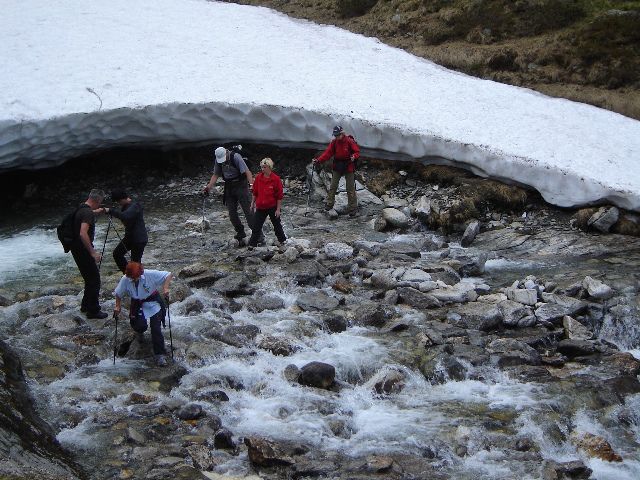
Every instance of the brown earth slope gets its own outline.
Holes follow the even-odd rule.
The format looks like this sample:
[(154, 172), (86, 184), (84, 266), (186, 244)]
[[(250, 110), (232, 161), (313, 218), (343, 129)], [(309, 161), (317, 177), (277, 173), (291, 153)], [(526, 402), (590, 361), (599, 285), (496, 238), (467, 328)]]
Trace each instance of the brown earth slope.
[(338, 26), (354, 32), (376, 37), (387, 44), (398, 47), (452, 69), (483, 78), (530, 88), (552, 96), (562, 97), (599, 106), (640, 120), (640, 1), (574, 0), (241, 0), (236, 3), (266, 6), (295, 17)]

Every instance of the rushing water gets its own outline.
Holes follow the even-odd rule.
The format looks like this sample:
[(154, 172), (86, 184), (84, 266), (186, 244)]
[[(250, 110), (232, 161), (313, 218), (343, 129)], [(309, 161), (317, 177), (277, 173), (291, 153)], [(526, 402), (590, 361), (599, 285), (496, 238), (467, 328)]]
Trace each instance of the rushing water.
[[(197, 400), (213, 413), (238, 437), (253, 435), (301, 441), (317, 450), (360, 457), (372, 454), (402, 454), (435, 459), (431, 463), (453, 479), (536, 479), (539, 473), (538, 457), (518, 457), (508, 448), (515, 438), (528, 437), (539, 446), (542, 458), (562, 461), (581, 459), (594, 471), (592, 478), (618, 480), (640, 478), (640, 395), (628, 395), (626, 403), (602, 418), (587, 408), (568, 415), (562, 412), (563, 396), (541, 384), (521, 382), (492, 367), (467, 365), (467, 379), (432, 385), (419, 371), (393, 361), (402, 344), (376, 328), (352, 327), (334, 335), (318, 328), (318, 315), (294, 310), (296, 296), (310, 288), (297, 286), (268, 266), (258, 288), (283, 299), (284, 309), (254, 313), (245, 308), (230, 314), (234, 325), (257, 324), (262, 334), (289, 339), (296, 349), (289, 357), (276, 356), (262, 349), (226, 346), (201, 363), (188, 365), (188, 372), (169, 394), (161, 394), (139, 374), (148, 368), (146, 361), (118, 359), (114, 367), (110, 357), (96, 363), (68, 369), (59, 379), (49, 383), (31, 382), (50, 420), (59, 431), (59, 442), (76, 452), (99, 452), (108, 440), (100, 424), (109, 413), (129, 411), (128, 396), (132, 391), (154, 394), (161, 398), (191, 401), (206, 388), (224, 388), (230, 401), (219, 403)], [(27, 226), (18, 230), (0, 229), (0, 289), (9, 295), (26, 290), (38, 290), (62, 279), (80, 284), (71, 258), (61, 250), (52, 228)], [(197, 200), (183, 199), (171, 204), (149, 203), (147, 219), (155, 245), (148, 249), (148, 260), (170, 265), (191, 263), (169, 258), (178, 254), (194, 255), (175, 243), (163, 245), (162, 234), (184, 221), (184, 216), (199, 214)], [(488, 260), (486, 279), (493, 287), (506, 285), (529, 274), (550, 273), (565, 275), (566, 264), (497, 257)], [(312, 360), (333, 364), (341, 386), (339, 393), (294, 386), (281, 375), (289, 363), (301, 367)], [(184, 303), (172, 304), (172, 325), (174, 338), (183, 339), (203, 329), (217, 317), (214, 306), (221, 297), (208, 289), (194, 291), (206, 308), (196, 316), (185, 312)], [(549, 435), (551, 430), (595, 433), (608, 440), (625, 461), (611, 463), (583, 456), (565, 435)], [(637, 354), (640, 342), (637, 320), (621, 313), (607, 318), (602, 337)], [(381, 396), (373, 388), (377, 379), (392, 369), (404, 373), (404, 389), (395, 395)], [(252, 473), (246, 454), (228, 458), (216, 467), (216, 472), (240, 475)], [(329, 225), (316, 225), (301, 235), (326, 235), (325, 239), (355, 237), (363, 226), (351, 226), (347, 234)], [(216, 232), (227, 224), (217, 205), (209, 204), (207, 214)], [(111, 259), (105, 254), (103, 289), (110, 289), (117, 273)], [(201, 243), (197, 234), (188, 234), (180, 241), (195, 248)], [(35, 218), (33, 225), (56, 224), (58, 217)], [(285, 218), (285, 229), (297, 235), (295, 218)], [(97, 244), (105, 237), (105, 222), (101, 222), (97, 231)], [(413, 241), (411, 236), (387, 236), (396, 241)], [(626, 417), (627, 424), (624, 428), (615, 420), (617, 415)], [(586, 265), (577, 278), (596, 268)], [(107, 244), (107, 253), (114, 249), (115, 237)], [(455, 449), (462, 444), (467, 449), (462, 456)], [(209, 246), (206, 255), (216, 255)]]

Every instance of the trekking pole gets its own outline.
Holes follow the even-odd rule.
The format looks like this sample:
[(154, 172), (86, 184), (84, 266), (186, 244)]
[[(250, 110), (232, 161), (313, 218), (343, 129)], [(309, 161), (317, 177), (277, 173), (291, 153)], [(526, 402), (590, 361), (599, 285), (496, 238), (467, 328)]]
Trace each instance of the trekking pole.
[(203, 196), (202, 209), (202, 228), (201, 226), (203, 241), (202, 239), (202, 244), (203, 248), (206, 244), (205, 231), (205, 212), (206, 196)]
[(174, 359), (173, 345), (172, 338), (171, 318), (170, 316), (170, 306), (168, 294), (165, 298), (167, 306), (167, 312), (168, 320), (170, 335), (170, 344), (172, 362)]
[(110, 230), (112, 225), (112, 221), (111, 216), (109, 216), (109, 220), (108, 227), (105, 238), (101, 254), (101, 258), (99, 263), (99, 267), (98, 268), (100, 272), (100, 270), (102, 261), (102, 257), (104, 254), (105, 249), (109, 233)]
[(117, 348), (117, 336), (118, 320), (119, 316), (114, 310), (113, 315), (114, 320), (115, 318), (115, 330), (113, 348), (113, 365), (115, 365), (116, 356)]

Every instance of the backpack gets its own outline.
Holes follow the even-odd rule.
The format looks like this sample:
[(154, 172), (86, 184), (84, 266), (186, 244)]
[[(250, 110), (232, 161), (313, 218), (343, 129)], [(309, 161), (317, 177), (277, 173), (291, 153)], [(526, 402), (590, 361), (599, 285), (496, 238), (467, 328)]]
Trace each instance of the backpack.
[(231, 153), (232, 158), (235, 158), (233, 154), (237, 154), (241, 156), (245, 163), (248, 169), (253, 172), (253, 166), (252, 162), (249, 161), (248, 157), (244, 156), (242, 153), (242, 145), (238, 144), (239, 145), (234, 145), (228, 149)]
[(85, 204), (76, 208), (65, 216), (60, 224), (56, 229), (58, 238), (63, 247), (65, 253), (68, 253), (72, 248), (77, 237), (75, 231), (75, 218), (78, 211), (86, 205)]

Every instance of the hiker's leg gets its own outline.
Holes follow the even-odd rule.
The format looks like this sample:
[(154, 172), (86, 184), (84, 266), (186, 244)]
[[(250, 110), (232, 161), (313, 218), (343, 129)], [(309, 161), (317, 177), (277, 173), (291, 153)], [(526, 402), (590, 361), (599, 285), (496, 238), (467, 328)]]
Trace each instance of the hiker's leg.
[(262, 231), (262, 227), (266, 219), (269, 210), (260, 210), (256, 209), (253, 219), (254, 222), (251, 236), (249, 242), (249, 246), (255, 247), (260, 241), (260, 235)]
[(113, 257), (117, 266), (121, 270), (124, 275), (126, 267), (127, 263), (125, 256), (128, 250), (125, 244), (124, 240), (121, 240), (116, 247), (113, 252)]
[(72, 254), (77, 266), (84, 281), (84, 292), (81, 304), (82, 309), (89, 313), (94, 313), (100, 311), (99, 299), (100, 283), (100, 274), (95, 260), (83, 246), (76, 249), (72, 249)]
[(277, 217), (275, 214), (275, 208), (268, 210), (269, 217), (274, 228), (274, 232), (279, 242), (283, 243), (287, 240), (282, 226), (281, 217)]
[(227, 187), (227, 195), (226, 202), (228, 210), (230, 220), (236, 232), (235, 238), (238, 240), (244, 239), (246, 235), (245, 232), (244, 227), (239, 217), (238, 212), (238, 198), (236, 194), (236, 188), (229, 185)]
[(152, 343), (154, 355), (164, 354), (166, 353), (163, 333), (162, 334), (161, 323), (166, 311), (163, 307), (159, 312), (152, 316), (150, 320), (150, 327), (151, 331)]
[(141, 263), (142, 258), (144, 250), (146, 246), (147, 242), (144, 242), (140, 243), (132, 243), (131, 246), (131, 261), (133, 261)]
[(264, 235), (262, 231), (262, 227), (264, 223), (264, 218), (262, 222), (259, 227), (255, 227), (255, 214), (251, 210), (251, 194), (247, 186), (243, 188), (241, 195), (239, 193), (239, 201), (242, 208), (249, 227), (252, 231), (257, 230), (258, 238), (258, 243), (264, 243), (265, 239)]
[(358, 205), (357, 204), (357, 200), (355, 182), (355, 176), (354, 172), (347, 172), (345, 175), (346, 188), (347, 192), (348, 204), (348, 209), (350, 212), (356, 210)]
[(340, 177), (341, 179), (341, 174), (334, 170), (332, 172), (332, 176), (330, 185), (326, 201), (326, 206), (332, 208), (335, 203), (335, 196), (339, 185)]

